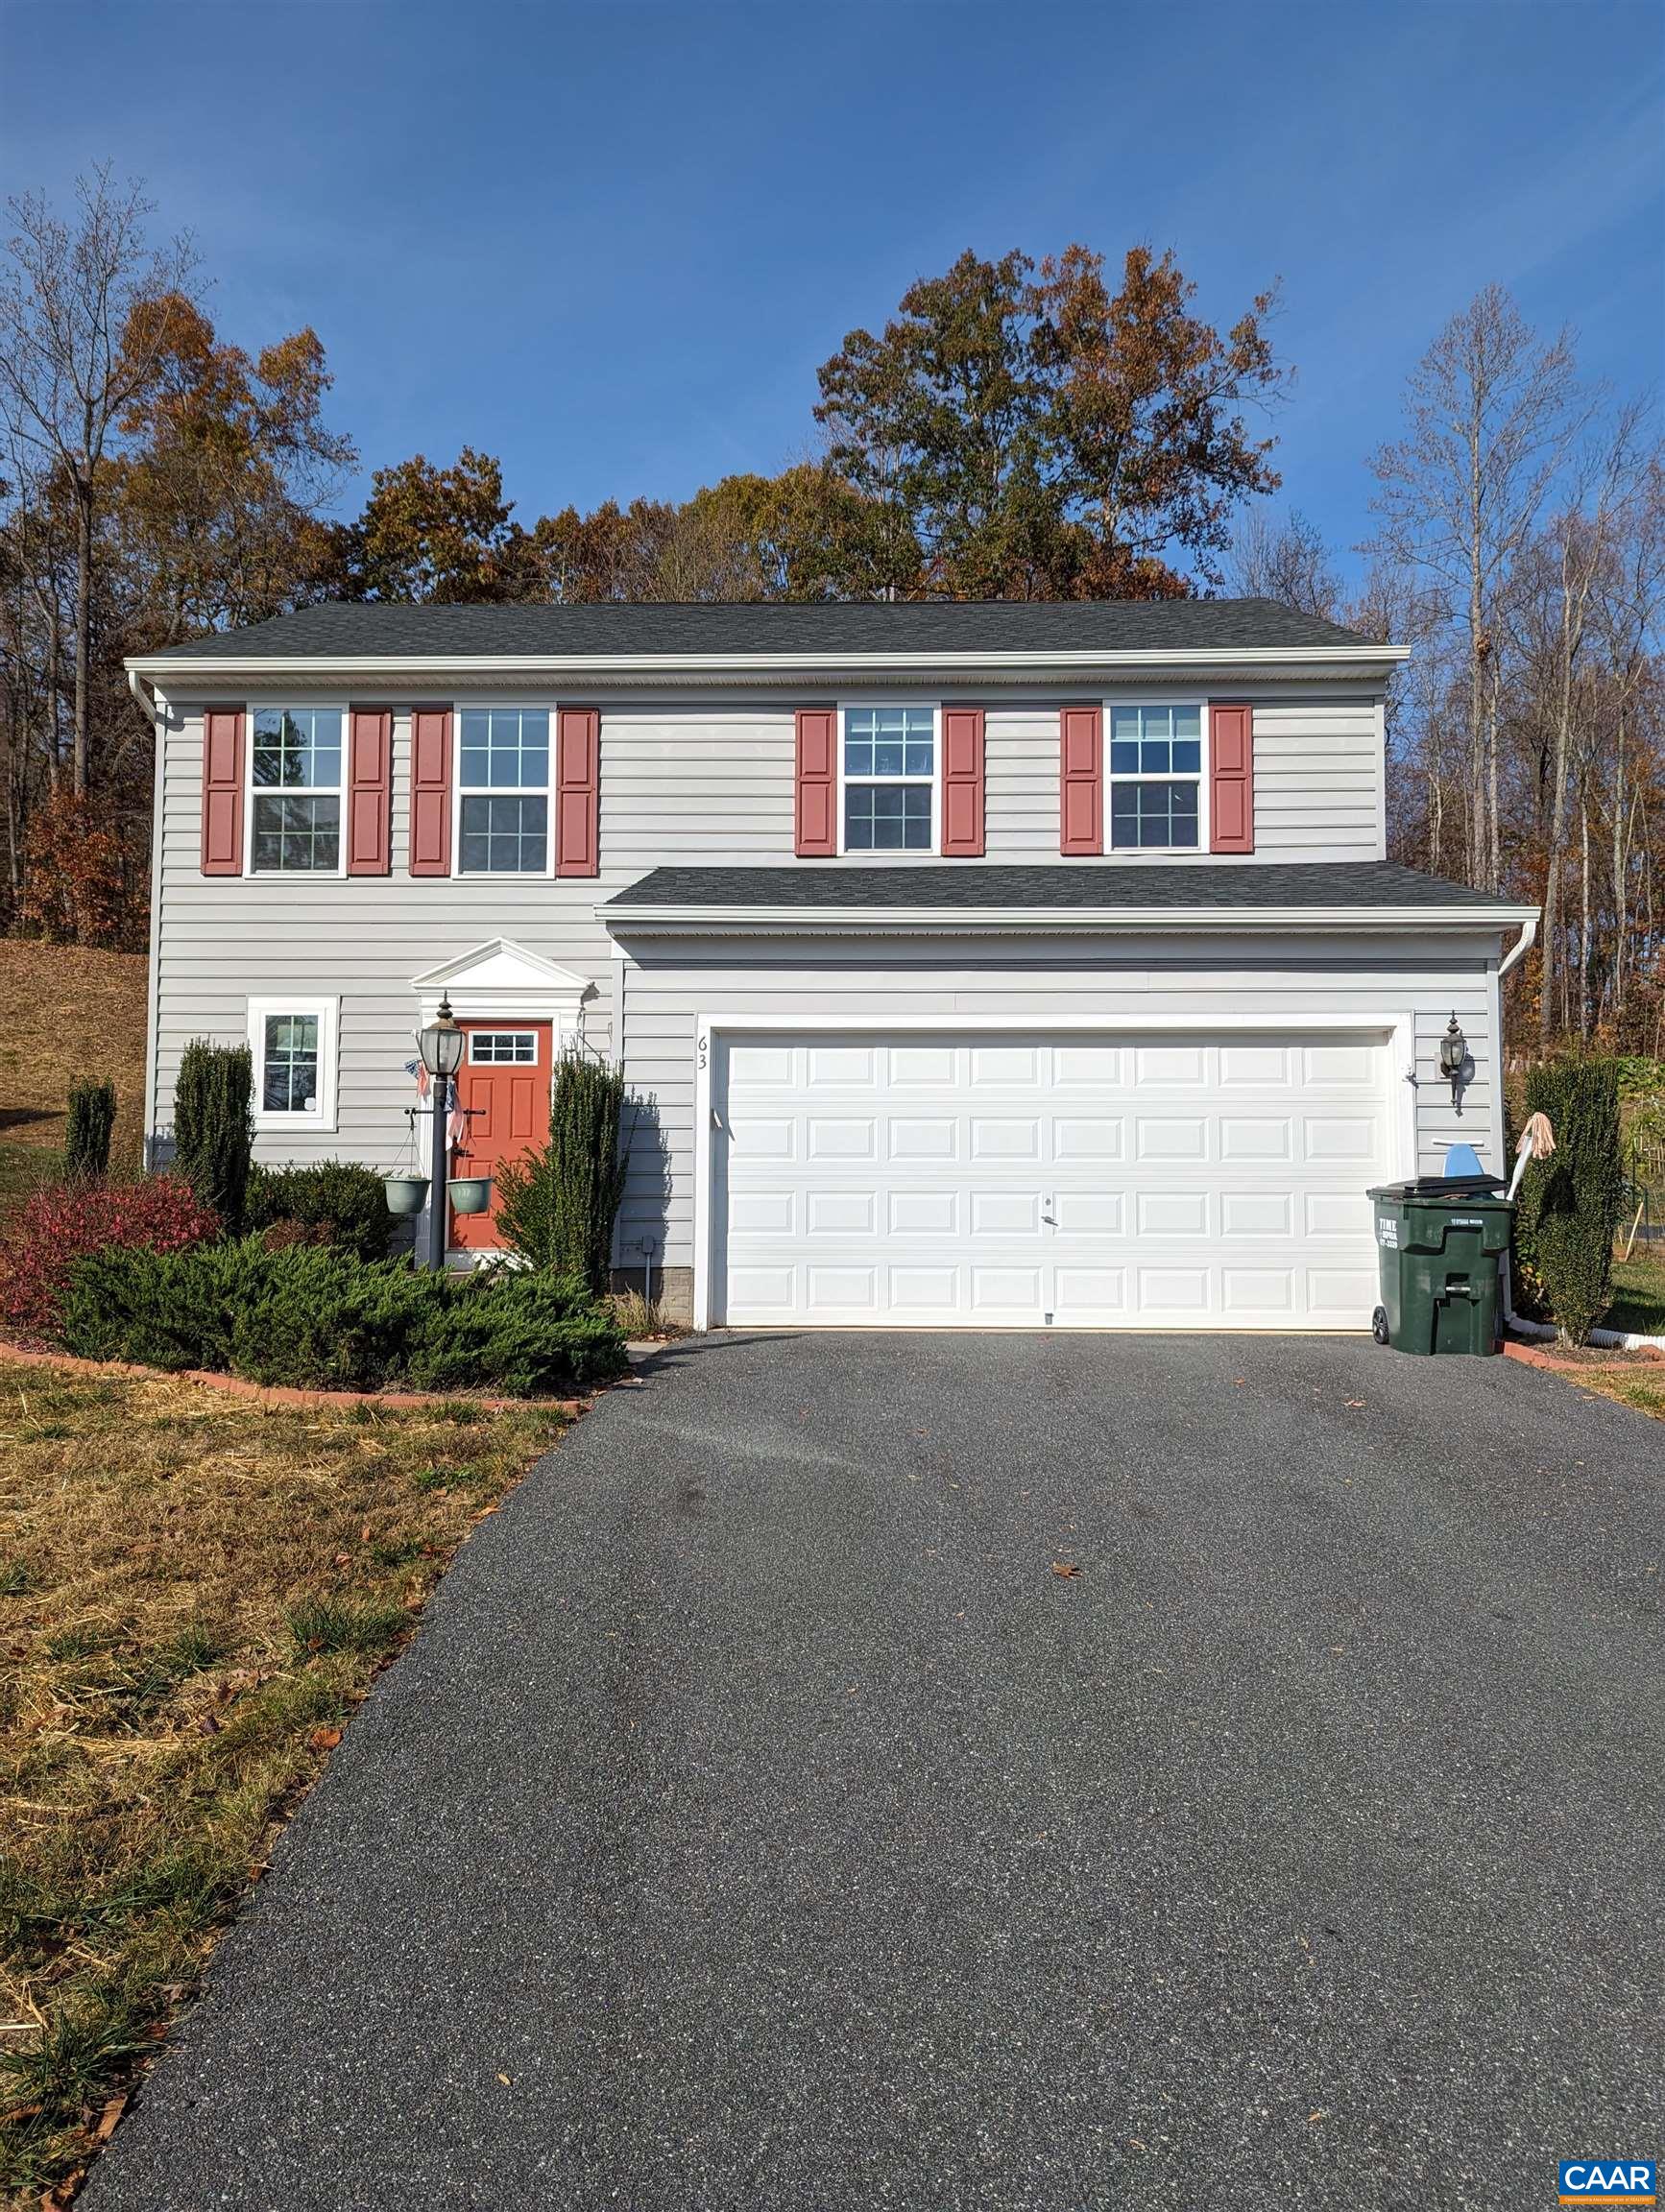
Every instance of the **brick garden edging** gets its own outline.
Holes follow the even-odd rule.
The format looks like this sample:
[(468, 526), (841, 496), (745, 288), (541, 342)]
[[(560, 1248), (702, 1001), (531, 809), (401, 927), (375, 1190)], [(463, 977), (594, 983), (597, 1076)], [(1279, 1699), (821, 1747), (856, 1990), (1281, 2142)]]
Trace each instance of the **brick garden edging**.
[[(1582, 1362), (1560, 1357), (1547, 1346), (1506, 1338), (1502, 1348), (1505, 1357), (1534, 1368), (1576, 1379), (1600, 1361)], [(1645, 1342), (1641, 1347), (1645, 1358), (1658, 1359), (1663, 1355)]]
[(440, 1405), (465, 1403), (496, 1412), (527, 1407), (557, 1410), (573, 1419), (587, 1409), (590, 1401), (582, 1398), (475, 1396), (466, 1392), (388, 1391), (369, 1392), (263, 1385), (234, 1375), (204, 1370), (169, 1371), (130, 1362), (95, 1360), (48, 1349), (31, 1350), (0, 1339), (0, 1365), (34, 1365), (84, 1376), (186, 1382), (260, 1403), (286, 1407), (420, 1409)]

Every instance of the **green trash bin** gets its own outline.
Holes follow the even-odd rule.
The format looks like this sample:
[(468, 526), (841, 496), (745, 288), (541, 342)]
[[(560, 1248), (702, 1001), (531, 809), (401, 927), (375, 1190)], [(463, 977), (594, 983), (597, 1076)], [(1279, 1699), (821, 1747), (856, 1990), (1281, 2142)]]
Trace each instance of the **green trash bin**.
[(1500, 1261), (1508, 1252), (1513, 1206), (1497, 1177), (1426, 1177), (1372, 1189), (1382, 1299), (1372, 1318), (1375, 1340), (1411, 1354), (1489, 1356), (1498, 1351)]

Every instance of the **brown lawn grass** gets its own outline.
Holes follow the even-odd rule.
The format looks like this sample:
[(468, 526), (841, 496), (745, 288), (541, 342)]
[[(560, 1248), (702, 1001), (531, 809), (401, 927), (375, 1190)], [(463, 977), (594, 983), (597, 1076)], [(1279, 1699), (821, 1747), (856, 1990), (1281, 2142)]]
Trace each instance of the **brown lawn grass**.
[(0, 1042), (0, 1205), (22, 1194), (48, 1171), (49, 1156), (61, 1151), (68, 1091), (77, 1080), (113, 1080), (118, 1092), (118, 1113), (112, 1156), (119, 1165), (137, 1166), (141, 1152), (147, 992), (146, 956), (0, 938), (0, 1006), (5, 1007), (4, 1042)]
[(558, 1434), (563, 1418), (545, 1407), (489, 1414), (468, 1405), (415, 1410), (276, 1411), (173, 1380), (72, 1378), (43, 1367), (0, 1375), (0, 2201), (38, 2209), (49, 2191), (71, 2189), (133, 2078), (194, 1986), (209, 1950), (265, 1861), (276, 1823), (315, 1777), (340, 1729), (470, 1528)]
[(1619, 1364), (1605, 1359), (1599, 1364), (1563, 1370), (1579, 1387), (1611, 1398), (1665, 1421), (1665, 1361), (1652, 1360)]

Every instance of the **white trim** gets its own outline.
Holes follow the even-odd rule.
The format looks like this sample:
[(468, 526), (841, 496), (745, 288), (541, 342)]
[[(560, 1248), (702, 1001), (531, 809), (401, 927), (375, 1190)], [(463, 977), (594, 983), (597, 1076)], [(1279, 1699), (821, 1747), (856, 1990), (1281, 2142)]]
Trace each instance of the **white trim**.
[[(351, 709), (350, 705), (310, 701), (302, 696), (264, 702), (243, 701), (245, 737), (244, 821), (242, 878), (277, 880), (318, 880), (344, 879), (347, 876), (349, 830), (347, 803), (351, 735)], [(333, 792), (338, 802), (338, 861), (335, 870), (254, 869), (253, 858), (254, 836), (254, 805), (256, 797), (331, 796), (330, 786), (256, 786), (253, 781), (254, 718), (257, 713), (335, 713), (340, 720), (339, 779)]]
[(887, 671), (1026, 671), (1125, 668), (1134, 670), (1291, 667), (1368, 669), (1408, 660), (1412, 647), (1360, 641), (1358, 645), (1337, 646), (1007, 651), (831, 652), (692, 654), (495, 655), (270, 655), (182, 657), (134, 656), (125, 661), (127, 668), (166, 681), (185, 673), (211, 682), (256, 676), (292, 677), (298, 670), (335, 671), (345, 680), (387, 672), (512, 675), (568, 674), (578, 677), (712, 674), (730, 677), (756, 670), (772, 674), (823, 669)]
[(417, 996), (418, 1029), (436, 1019), (442, 999), (450, 998), (457, 1020), (511, 1026), (551, 1022), (556, 1054), (565, 1040), (580, 1033), (584, 998), (594, 987), (591, 980), (542, 957), (508, 939), (497, 936), (411, 978), (411, 988)]
[(1473, 907), (1122, 907), (1004, 909), (948, 906), (925, 908), (622, 906), (603, 902), (593, 910), (611, 932), (791, 935), (808, 931), (857, 934), (1092, 934), (1128, 932), (1413, 934), (1423, 929), (1486, 932), (1522, 924), (1532, 910), (1514, 905)]
[(1489, 1114), (1490, 1135), (1494, 1171), (1507, 1178), (1511, 1174), (1514, 1164), (1507, 1152), (1505, 1125), (1505, 1062), (1503, 1027), (1502, 966), (1488, 963), (1487, 999), (1491, 1032), (1491, 1070)]
[[(1103, 859), (1147, 865), (1159, 862), (1191, 863), (1218, 858), (1211, 852), (1212, 821), (1212, 730), (1208, 696), (1157, 700), (1145, 693), (1134, 695), (1108, 693), (1100, 703), (1102, 757), (1100, 846)], [(1180, 708), (1195, 705), (1199, 712), (1199, 767), (1194, 779), (1198, 786), (1197, 841), (1195, 847), (1124, 847), (1114, 844), (1112, 829), (1112, 792), (1115, 782), (1188, 781), (1194, 779), (1177, 773), (1141, 772), (1114, 777), (1111, 766), (1114, 712), (1117, 708), (1144, 709), (1150, 707)], [(1251, 753), (1253, 743), (1251, 708)]]
[[(941, 856), (942, 712), (941, 702), (929, 702), (932, 718), (932, 772), (930, 778), (930, 831), (927, 848), (871, 848), (850, 851), (845, 842), (845, 717), (848, 711), (888, 708), (905, 709), (928, 704), (876, 695), (840, 697), (836, 705), (836, 808), (837, 854), (857, 864), (889, 865)], [(856, 784), (894, 784), (899, 787), (925, 782), (925, 778), (903, 776), (888, 778), (874, 776), (855, 777)]]
[[(159, 1014), (163, 854), (165, 832), (164, 726), (172, 714), (161, 692), (153, 685), (148, 709), (153, 735), (152, 854), (150, 868), (150, 902), (147, 951), (147, 1031), (140, 1164), (147, 1169), (155, 1165), (153, 1157), (159, 1118)], [(136, 678), (130, 678), (130, 690), (141, 706)]]
[[(1377, 858), (1385, 860), (1388, 856), (1387, 817), (1387, 704), (1385, 696), (1379, 696), (1375, 702), (1374, 712), (1376, 737), (1375, 790)], [(1251, 733), (1255, 709), (1251, 703)]]
[(694, 1187), (692, 1326), (697, 1333), (709, 1330), (713, 1259), (714, 1214), (712, 1188), (712, 1063), (716, 1040), (728, 1023), (713, 1024), (702, 1015), (695, 1020)]
[[(710, 1329), (717, 1222), (712, 1184), (712, 1073), (720, 1046), (729, 1034), (906, 1034), (939, 1032), (973, 1034), (1033, 1033), (1053, 1036), (1116, 1033), (1200, 1035), (1266, 1031), (1287, 1036), (1291, 1030), (1363, 1034), (1386, 1039), (1388, 1080), (1395, 1095), (1387, 1100), (1390, 1127), (1395, 1127), (1401, 1172), (1408, 1177), (1417, 1172), (1416, 1088), (1401, 1078), (1404, 1069), (1414, 1070), (1415, 1020), (1412, 1011), (1365, 1017), (1351, 1013), (1266, 1012), (1213, 1015), (1086, 1014), (1056, 1021), (1018, 1015), (914, 1014), (888, 1023), (873, 1015), (744, 1014), (698, 1015), (695, 1025), (693, 1247), (693, 1328)], [(888, 1318), (884, 1327), (903, 1326)]]
[[(247, 1026), (253, 1066), (253, 1123), (257, 1134), (334, 1134), (338, 1122), (339, 998), (300, 992), (251, 997), (247, 1001)], [(261, 1103), (264, 1086), (264, 1023), (269, 1018), (316, 1017), (319, 1021), (318, 1112), (269, 1112)]]
[(527, 972), (529, 978), (559, 993), (582, 994), (591, 979), (543, 957), (506, 937), (498, 936), (481, 942), (465, 951), (412, 977), (412, 988), (441, 996), (446, 983), (463, 980), (495, 958), (507, 957)]
[[(556, 792), (558, 774), (559, 711), (554, 703), (536, 699), (500, 698), (495, 700), (461, 699), (452, 701), (451, 817), (450, 875), (453, 879), (507, 881), (550, 879), (556, 875)], [(461, 779), (463, 747), (461, 719), (466, 712), (543, 713), (548, 718), (547, 771), (545, 786), (470, 786), (466, 793)], [(460, 865), (463, 797), (528, 797), (541, 795), (545, 799), (545, 864), (542, 870), (495, 871), (490, 869), (465, 872)]]

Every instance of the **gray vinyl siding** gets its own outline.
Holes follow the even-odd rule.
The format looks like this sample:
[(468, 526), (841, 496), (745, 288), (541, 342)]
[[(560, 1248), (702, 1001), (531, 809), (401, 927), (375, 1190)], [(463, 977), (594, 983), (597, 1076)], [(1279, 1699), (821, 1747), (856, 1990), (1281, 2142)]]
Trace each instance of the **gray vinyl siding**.
[[(1381, 859), (1387, 853), (1375, 694), (1359, 687), (1253, 700), (1255, 859)], [(1051, 701), (990, 708), (985, 721), (985, 828), (988, 858), (1032, 862), (1059, 858), (1059, 703)], [(1153, 685), (1140, 698), (1195, 698), (1199, 694)]]
[(984, 748), (985, 851), (990, 859), (1033, 863), (1059, 858), (1061, 817), (1059, 783), (1060, 727), (1057, 704), (991, 708), (985, 714)]
[[(1223, 940), (1150, 941), (988, 941), (837, 944), (808, 955), (800, 943), (756, 940), (631, 947), (625, 973), (625, 1072), (635, 1091), (648, 1101), (620, 1221), (618, 1255), (623, 1264), (639, 1263), (639, 1240), (651, 1238), (670, 1268), (692, 1264), (695, 1043), (698, 1021), (736, 1017), (792, 1017), (902, 1029), (914, 1015), (1013, 1022), (1039, 1029), (1094, 1017), (1210, 1022), (1263, 1014), (1296, 1037), (1305, 1016), (1348, 1016), (1365, 1029), (1413, 1015), (1416, 1057), (1415, 1124), (1419, 1172), (1439, 1172), (1450, 1142), (1471, 1142), (1489, 1170), (1501, 1164), (1492, 1022), (1495, 937), (1478, 937), (1460, 949), (1409, 936), (1393, 950), (1312, 938), (1251, 953)], [(1437, 1072), (1439, 1037), (1454, 1010), (1469, 1041), (1476, 1068), (1458, 1117)]]
[[(266, 1159), (350, 1158), (391, 1166), (405, 1154), (417, 1007), (411, 977), (500, 935), (591, 981), (584, 1034), (601, 1051), (611, 1050), (619, 966), (595, 906), (660, 864), (793, 864), (793, 699), (622, 694), (603, 701), (598, 878), (408, 877), (409, 710), (394, 709), (393, 874), (386, 878), (204, 878), (201, 874), (202, 692), (173, 706), (162, 750), (154, 911), (156, 1022), (148, 1127), (166, 1135), (180, 1053), (192, 1036), (241, 1042), (251, 997), (340, 997), (338, 1116), (334, 1130), (260, 1135), (256, 1147)], [(728, 974), (721, 989), (787, 1010), (945, 1011), (1152, 1007), (1150, 974), (1168, 969), (1176, 1004), (1208, 1012), (1242, 1007), (1243, 985), (1219, 969), (1201, 982), (1194, 951), (1175, 964), (1173, 942), (1106, 956), (1102, 940), (1073, 968), (1050, 942), (1000, 957), (933, 955), (934, 980), (923, 979), (917, 950), (888, 973), (865, 952), (853, 964), (832, 950), (796, 973), (783, 951), (760, 955), (756, 972)], [(1257, 858), (1372, 858), (1382, 852), (1374, 689), (1328, 684), (1309, 694), (1267, 693), (1255, 705)], [(1056, 689), (989, 706), (986, 728), (986, 856), (993, 862), (1057, 858), (1058, 704), (1068, 695)], [(672, 1239), (687, 1243), (693, 1019), (702, 984), (682, 993), (660, 965), (629, 974), (632, 1077), (659, 1094), (669, 1144)], [(1438, 1031), (1454, 1003), (1475, 1039), (1484, 1036), (1485, 1001), (1478, 966), (1460, 984), (1433, 989), (1418, 1050), (1433, 1067)], [(1332, 946), (1309, 1004), (1356, 1004), (1351, 977), (1362, 956)], [(346, 690), (308, 684), (302, 671), (259, 694), (275, 703), (347, 704)], [(651, 1210), (639, 1175), (627, 1242)], [(1291, 984), (1285, 971), (1263, 964), (1254, 971), (1280, 995)], [(1425, 1089), (1428, 1157), (1443, 1148)], [(1478, 1089), (1459, 1135), (1482, 1125)], [(1198, 696), (1158, 685), (1138, 695)], [(1489, 1059), (1477, 1043), (1483, 1087)]]
[(1257, 859), (1374, 859), (1386, 856), (1378, 720), (1373, 698), (1321, 699), (1301, 697), (1256, 704), (1253, 722), (1255, 855)]
[[(410, 713), (394, 710), (392, 875), (386, 878), (204, 878), (200, 871), (202, 736), (201, 707), (180, 708), (164, 744), (156, 898), (157, 1040), (150, 1129), (163, 1135), (171, 1125), (173, 1086), (184, 1043), (200, 1034), (241, 1043), (251, 997), (340, 995), (338, 1124), (334, 1131), (259, 1133), (255, 1150), (268, 1160), (355, 1159), (385, 1166), (402, 1154), (413, 1085), (402, 1065), (413, 1055), (417, 1007), (411, 977), (501, 935), (595, 983), (583, 1014), (585, 1038), (605, 1053), (612, 1044), (613, 948), (594, 907), (664, 860), (754, 865), (792, 855), (794, 736), (790, 709), (746, 705), (606, 709), (601, 754), (599, 878), (470, 877), (414, 879), (408, 874)], [(297, 704), (333, 704), (342, 696), (298, 683), (281, 696)]]

